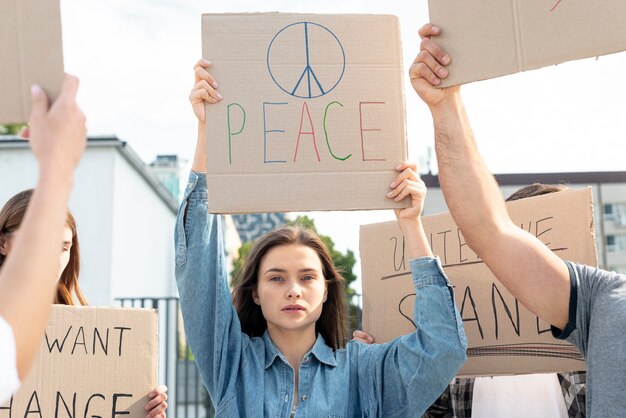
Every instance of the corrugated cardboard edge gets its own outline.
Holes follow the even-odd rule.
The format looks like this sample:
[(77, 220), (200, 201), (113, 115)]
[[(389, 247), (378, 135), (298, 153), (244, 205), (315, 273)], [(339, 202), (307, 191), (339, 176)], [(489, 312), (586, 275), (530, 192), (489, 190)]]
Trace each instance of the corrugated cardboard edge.
[(201, 17), (208, 16), (226, 16), (230, 17), (243, 16), (248, 16), (252, 17), (258, 15), (273, 15), (296, 16), (350, 16), (352, 15), (367, 16), (392, 17), (396, 19), (400, 19), (396, 15), (390, 14), (362, 13), (354, 14), (356, 13), (334, 13), (330, 14), (326, 13), (307, 13), (285, 12), (274, 11), (272, 12), (230, 12), (202, 13)]
[(444, 88), (456, 86), (504, 77), (524, 72), (534, 71), (549, 67), (556, 66), (569, 62), (579, 61), (601, 57), (616, 54), (624, 51), (615, 51), (604, 54), (593, 55), (569, 60), (564, 60), (551, 64), (540, 66), (535, 66), (521, 69), (516, 71), (512, 71), (504, 73), (495, 77), (485, 77), (474, 79), (467, 79), (460, 77), (453, 77), (453, 71), (450, 71), (450, 75), (437, 86), (434, 88)]
[[(595, 211), (594, 207), (595, 203), (594, 201), (593, 190), (591, 187), (587, 187), (590, 197), (590, 205), (589, 209), (590, 223), (589, 227), (591, 236), (592, 236), (593, 242), (597, 242), (596, 238), (595, 217)], [(597, 249), (598, 248), (594, 247), (595, 251), (594, 250), (595, 261), (593, 266), (598, 267), (598, 254)]]
[(156, 387), (158, 383), (158, 362), (160, 354), (159, 349), (159, 341), (158, 310), (151, 308), (123, 308), (126, 309), (136, 309), (142, 311), (146, 311), (150, 316), (150, 322), (152, 331), (151, 334), (155, 336), (156, 343), (155, 347), (154, 354), (151, 360), (151, 373), (150, 380), (152, 383), (152, 387)]

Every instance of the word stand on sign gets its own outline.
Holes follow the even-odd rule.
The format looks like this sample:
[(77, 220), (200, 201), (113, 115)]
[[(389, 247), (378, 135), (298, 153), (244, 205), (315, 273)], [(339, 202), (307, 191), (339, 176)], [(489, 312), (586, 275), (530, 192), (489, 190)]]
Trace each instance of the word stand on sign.
[[(494, 276), (484, 263), (468, 246), (449, 213), (435, 215), (423, 217), (423, 225), (434, 254), (440, 258), (443, 267), (455, 290), (455, 297), (468, 339), (468, 361), (458, 374), (469, 376), (485, 376), (584, 370), (584, 360), (573, 344), (552, 338), (550, 326), (520, 304)], [(360, 240), (363, 288), (363, 328), (381, 343), (415, 331), (416, 325), (413, 320), (415, 294), (406, 253), (404, 238), (395, 221), (362, 226)], [(511, 217), (521, 228), (534, 235), (561, 258), (588, 265), (597, 264), (594, 236), (591, 189), (565, 191), (507, 203)]]

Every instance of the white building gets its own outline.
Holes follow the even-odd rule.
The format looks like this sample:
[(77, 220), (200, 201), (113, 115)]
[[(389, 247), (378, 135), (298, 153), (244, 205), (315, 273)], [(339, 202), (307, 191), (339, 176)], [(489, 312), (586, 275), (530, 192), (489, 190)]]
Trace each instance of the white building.
[[(81, 251), (80, 285), (91, 305), (133, 306), (159, 309), (159, 383), (168, 385), (168, 416), (196, 416), (200, 418), (208, 415), (204, 406), (206, 395), (195, 367), (186, 354), (186, 343), (179, 314), (179, 306), (174, 274), (174, 225), (179, 204), (157, 177), (162, 177), (173, 193), (177, 193), (178, 174), (184, 170), (182, 162), (175, 156), (164, 157), (147, 167), (127, 144), (114, 137), (89, 138), (85, 152), (75, 175), (74, 186), (69, 206), (76, 219)], [(0, 136), (0, 206), (18, 192), (35, 186), (38, 175), (37, 163), (27, 143), (15, 137)], [(225, 218), (227, 261), (231, 266), (241, 242), (231, 217)], [(179, 175), (186, 179), (187, 172)]]
[[(571, 172), (569, 173), (543, 173), (499, 174), (495, 175), (502, 193), (505, 198), (520, 188), (533, 183), (539, 183), (555, 185), (565, 185), (574, 190), (590, 186), (593, 192), (595, 225), (596, 229), (596, 241), (599, 267), (621, 273), (626, 273), (626, 172)], [(430, 174), (420, 176), (428, 188), (428, 193), (425, 204), (424, 213), (428, 215), (440, 212), (448, 211), (439, 184), (438, 176)]]
[(188, 171), (187, 167), (189, 162), (180, 159), (177, 155), (157, 155), (155, 160), (147, 166), (149, 170), (170, 193), (177, 201), (182, 200), (182, 197), (187, 178)]
[[(70, 208), (76, 218), (81, 251), (81, 264), (80, 285), (91, 305), (114, 305), (117, 298), (130, 297), (164, 297), (175, 296), (173, 231), (178, 204), (147, 170), (144, 164), (126, 143), (114, 137), (89, 138), (87, 148), (75, 175), (74, 187), (70, 201)], [(38, 173), (37, 163), (26, 142), (13, 137), (0, 138), (0, 203), (2, 204), (17, 192), (35, 186)]]

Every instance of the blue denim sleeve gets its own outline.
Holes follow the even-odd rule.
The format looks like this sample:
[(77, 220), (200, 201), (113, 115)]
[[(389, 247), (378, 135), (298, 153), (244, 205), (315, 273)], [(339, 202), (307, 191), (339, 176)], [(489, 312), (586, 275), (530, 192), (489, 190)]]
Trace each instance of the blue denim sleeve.
[(192, 173), (178, 214), (175, 228), (176, 276), (186, 335), (204, 383), (215, 406), (220, 405), (222, 401), (226, 402), (234, 395), (238, 371), (242, 356), (243, 345), (249, 341), (248, 336), (242, 333), (239, 320), (232, 303), (227, 281), (227, 273), (225, 260), (222, 218), (218, 215), (213, 215), (208, 212), (208, 193), (205, 174)]
[(384, 415), (385, 411), (398, 411), (397, 416), (421, 416), (434, 401), (439, 397), (467, 359), (466, 354), (467, 342), (460, 316), (455, 304), (453, 290), (444, 274), (438, 258), (424, 257), (411, 260), (411, 268), (416, 295), (414, 309), (414, 321), (417, 328), (415, 332), (398, 338), (386, 344), (361, 345), (368, 374), (374, 371), (375, 378), (371, 383), (371, 401), (378, 404), (377, 409)]

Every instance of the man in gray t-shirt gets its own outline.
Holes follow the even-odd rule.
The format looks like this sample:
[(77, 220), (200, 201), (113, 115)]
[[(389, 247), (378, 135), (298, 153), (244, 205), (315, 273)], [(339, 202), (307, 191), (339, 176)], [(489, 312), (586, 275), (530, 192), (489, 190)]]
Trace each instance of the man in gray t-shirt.
[(571, 283), (568, 323), (563, 330), (553, 327), (552, 332), (556, 338), (565, 339), (575, 345), (586, 359), (587, 373), (587, 411), (590, 416), (617, 417), (626, 415), (625, 391), (626, 387), (626, 276), (587, 266), (567, 262)]
[(512, 222), (508, 214), (498, 187), (479, 154), (460, 94), (460, 87), (436, 88), (447, 76), (451, 57), (431, 39), (442, 33), (442, 28), (428, 24), (418, 31), (421, 38), (420, 51), (410, 70), (410, 77), (413, 88), (429, 107), (433, 118), (440, 184), (448, 207), (467, 243), (486, 264), (494, 274), (524, 306), (553, 326), (553, 331), (561, 338), (566, 338), (578, 347), (587, 360), (587, 413), (593, 417), (607, 417), (626, 416), (626, 319), (626, 277), (589, 267), (565, 263), (534, 236), (524, 231)]

